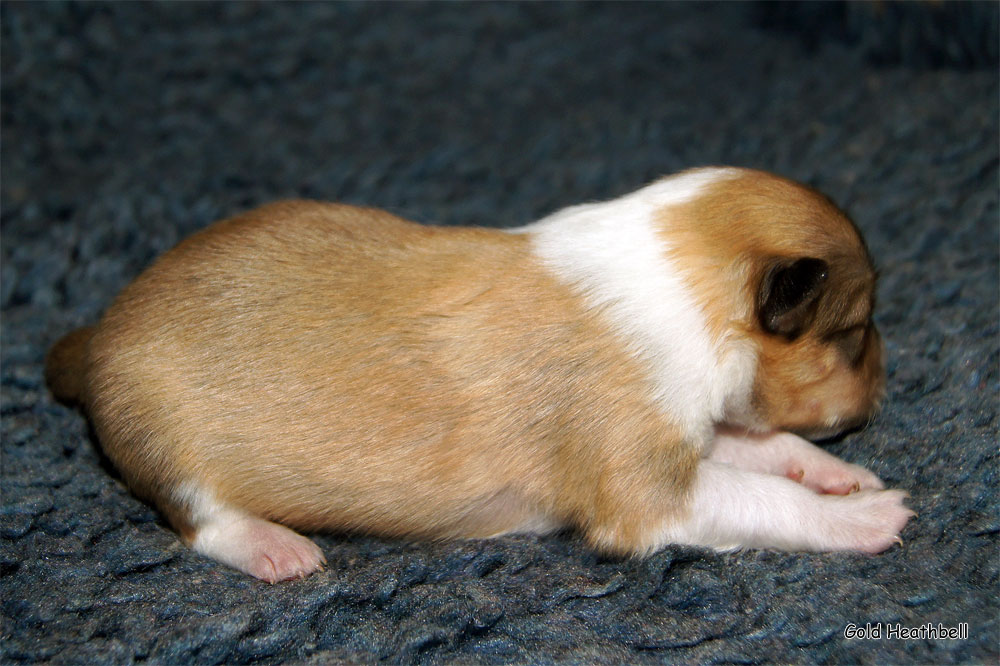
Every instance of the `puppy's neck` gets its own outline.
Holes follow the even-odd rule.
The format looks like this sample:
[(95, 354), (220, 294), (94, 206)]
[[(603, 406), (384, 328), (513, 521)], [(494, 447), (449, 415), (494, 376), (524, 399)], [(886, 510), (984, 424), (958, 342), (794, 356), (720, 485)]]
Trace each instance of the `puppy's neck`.
[(691, 201), (709, 184), (739, 176), (739, 169), (703, 169), (662, 180), (616, 200), (567, 208), (516, 231), (530, 235), (533, 252), (562, 281), (578, 292), (590, 308), (597, 309), (630, 350), (648, 368), (656, 402), (695, 441), (707, 441), (714, 423), (748, 414), (756, 364), (756, 354), (750, 342), (725, 335), (712, 335), (699, 303), (657, 231), (656, 220), (664, 209)]

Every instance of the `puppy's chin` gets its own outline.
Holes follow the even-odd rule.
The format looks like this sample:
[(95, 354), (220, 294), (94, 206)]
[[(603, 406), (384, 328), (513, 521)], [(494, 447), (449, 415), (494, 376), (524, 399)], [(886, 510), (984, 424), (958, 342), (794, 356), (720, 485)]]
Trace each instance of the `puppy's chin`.
[(796, 428), (789, 431), (805, 439), (812, 441), (821, 441), (832, 440), (837, 438), (861, 427), (857, 425), (849, 428), (835, 427), (823, 427), (801, 428)]
[(837, 419), (835, 423), (829, 424), (794, 424), (796, 425), (768, 423), (766, 419), (754, 416), (731, 416), (723, 422), (716, 425), (716, 431), (744, 432), (752, 434), (765, 434), (781, 431), (790, 432), (806, 439), (814, 441), (831, 440), (861, 429), (871, 424), (879, 410), (876, 404), (866, 413)]
[(842, 420), (833, 425), (802, 426), (788, 429), (789, 431), (806, 439), (814, 441), (832, 440), (861, 429), (870, 424), (877, 414), (877, 410), (873, 410), (871, 413)]

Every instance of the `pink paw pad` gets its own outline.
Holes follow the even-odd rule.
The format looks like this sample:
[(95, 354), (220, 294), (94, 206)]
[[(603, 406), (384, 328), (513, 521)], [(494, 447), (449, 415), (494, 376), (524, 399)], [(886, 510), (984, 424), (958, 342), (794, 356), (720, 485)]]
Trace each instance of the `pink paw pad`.
[(322, 568), (325, 563), (325, 557), (317, 545), (309, 539), (277, 524), (264, 521), (256, 521), (248, 530), (248, 557), (245, 571), (253, 576), (270, 583), (304, 577)]
[(265, 520), (244, 515), (234, 516), (230, 514), (216, 519), (201, 526), (192, 544), (196, 551), (269, 583), (304, 577), (322, 568), (325, 563), (325, 557), (317, 545), (307, 538), (281, 525)]
[(880, 479), (863, 467), (844, 462), (837, 459), (833, 459), (809, 466), (795, 465), (786, 473), (787, 477), (802, 484), (819, 493), (825, 494), (846, 495), (864, 490), (884, 490), (884, 485)]

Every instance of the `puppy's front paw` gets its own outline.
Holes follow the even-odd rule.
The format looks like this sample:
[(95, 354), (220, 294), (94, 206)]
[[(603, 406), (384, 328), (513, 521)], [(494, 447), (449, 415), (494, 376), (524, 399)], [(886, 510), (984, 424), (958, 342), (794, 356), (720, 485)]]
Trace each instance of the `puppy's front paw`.
[(699, 466), (690, 509), (685, 520), (664, 524), (657, 536), (657, 543), (675, 542), (709, 546), (722, 550), (738, 547), (778, 548), (783, 550), (880, 552), (900, 541), (900, 532), (914, 513), (904, 505), (905, 492), (897, 490), (864, 490), (844, 496), (816, 493), (808, 488), (775, 475), (744, 471), (716, 461), (703, 461)]
[(917, 515), (903, 504), (908, 494), (899, 490), (866, 490), (841, 498), (830, 497), (827, 501), (836, 505), (834, 524), (829, 525), (833, 548), (840, 550), (855, 550), (872, 554), (882, 552), (897, 543), (902, 544), (900, 533), (910, 518)]
[(787, 477), (800, 483), (819, 493), (840, 495), (844, 495), (864, 490), (884, 490), (884, 484), (877, 476), (863, 467), (831, 457), (801, 461), (794, 458), (788, 462)]
[(861, 490), (881, 490), (885, 486), (878, 477), (864, 468), (841, 460), (808, 441), (789, 432), (778, 432), (763, 434), (739, 433), (730, 428), (720, 426), (709, 455), (711, 459), (732, 464), (743, 469), (786, 477), (820, 493), (827, 494), (844, 495)]

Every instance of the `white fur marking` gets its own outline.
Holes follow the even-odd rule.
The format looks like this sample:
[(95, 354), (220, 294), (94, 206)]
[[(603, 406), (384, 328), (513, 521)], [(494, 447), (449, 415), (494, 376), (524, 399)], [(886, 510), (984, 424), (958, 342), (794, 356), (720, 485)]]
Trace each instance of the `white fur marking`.
[(303, 577), (321, 568), (325, 560), (321, 550), (310, 540), (283, 526), (248, 514), (219, 502), (212, 493), (192, 483), (184, 483), (175, 492), (175, 498), (190, 510), (192, 525), (196, 531), (191, 545), (195, 551), (244, 572), (271, 583), (292, 578)]
[(557, 276), (581, 291), (590, 306), (606, 311), (610, 324), (622, 335), (632, 352), (645, 361), (650, 368), (658, 402), (689, 433), (704, 441), (711, 437), (710, 425), (723, 419), (728, 409), (742, 410), (750, 390), (756, 366), (755, 353), (748, 347), (729, 344), (716, 346), (710, 338), (703, 315), (676, 267), (671, 263), (663, 240), (656, 232), (654, 218), (663, 208), (693, 200), (710, 184), (740, 176), (740, 169), (713, 168), (690, 171), (662, 180), (616, 200), (567, 208), (517, 231), (530, 234), (536, 254)]
[(846, 494), (856, 490), (872, 489), (879, 490), (885, 486), (878, 477), (861, 466), (843, 461), (806, 440), (791, 433), (777, 432), (762, 434), (748, 433), (729, 428), (719, 428), (708, 457), (714, 461), (728, 463), (745, 470), (789, 477), (814, 490), (827, 493)]
[(747, 547), (818, 551), (839, 550), (882, 551), (899, 541), (898, 533), (913, 514), (903, 503), (906, 494), (897, 490), (863, 491), (846, 496), (817, 494), (805, 487), (785, 478), (740, 470), (723, 463), (703, 461), (699, 466), (688, 519), (666, 525), (650, 542), (650, 551), (672, 542), (699, 545), (725, 550)]

